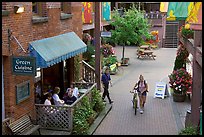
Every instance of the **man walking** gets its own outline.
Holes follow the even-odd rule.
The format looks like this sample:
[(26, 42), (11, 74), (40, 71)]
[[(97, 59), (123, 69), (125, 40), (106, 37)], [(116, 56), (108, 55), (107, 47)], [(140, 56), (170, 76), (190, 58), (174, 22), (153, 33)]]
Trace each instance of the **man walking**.
[(107, 68), (106, 66), (105, 73), (102, 74), (102, 79), (101, 80), (103, 85), (104, 91), (102, 97), (103, 101), (107, 95), (107, 99), (108, 98), (110, 104), (114, 102), (110, 99), (108, 88), (109, 88), (109, 82), (112, 87), (112, 85), (110, 75), (108, 66)]

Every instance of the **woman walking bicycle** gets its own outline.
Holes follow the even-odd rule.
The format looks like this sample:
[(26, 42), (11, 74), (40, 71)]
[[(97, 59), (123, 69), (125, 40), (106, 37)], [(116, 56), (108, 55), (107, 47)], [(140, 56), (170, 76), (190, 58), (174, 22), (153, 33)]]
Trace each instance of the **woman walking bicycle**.
[(144, 111), (144, 107), (146, 100), (146, 98), (148, 90), (148, 86), (145, 80), (144, 79), (143, 75), (140, 75), (139, 77), (139, 81), (135, 84), (134, 88), (137, 92), (139, 97), (140, 111), (140, 112), (142, 115)]

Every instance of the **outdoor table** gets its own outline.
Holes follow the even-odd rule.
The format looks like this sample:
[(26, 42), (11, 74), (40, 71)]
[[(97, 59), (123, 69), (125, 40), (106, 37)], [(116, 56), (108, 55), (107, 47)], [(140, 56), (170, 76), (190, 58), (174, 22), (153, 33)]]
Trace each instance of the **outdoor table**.
[(156, 59), (154, 57), (156, 56), (153, 55), (153, 51), (151, 50), (144, 50), (143, 54), (144, 52), (144, 56), (151, 57), (154, 59)]
[(142, 49), (147, 50), (151, 47), (148, 45), (143, 45), (138, 48)]
[(79, 89), (79, 93), (84, 94), (87, 90), (88, 89)]
[(139, 52), (138, 53), (138, 59), (140, 57), (144, 57), (142, 58), (146, 57), (156, 59), (154, 58), (155, 56), (154, 54), (153, 56), (153, 51), (151, 50), (144, 50)]

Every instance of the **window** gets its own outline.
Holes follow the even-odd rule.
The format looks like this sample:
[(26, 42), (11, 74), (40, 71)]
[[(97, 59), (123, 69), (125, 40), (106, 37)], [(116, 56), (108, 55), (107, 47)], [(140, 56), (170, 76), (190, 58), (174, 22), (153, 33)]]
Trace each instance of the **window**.
[(43, 16), (41, 17), (46, 17), (47, 16), (46, 3), (47, 2), (32, 2), (32, 11), (34, 15)]
[(26, 81), (22, 83), (17, 85), (16, 88), (16, 104), (18, 104), (23, 101), (27, 99), (30, 95), (30, 81), (28, 81), (30, 80)]
[(37, 14), (37, 2), (32, 2), (32, 12)]
[(6, 2), (2, 2), (2, 10), (6, 10), (6, 6), (7, 6)]
[(2, 2), (2, 16), (8, 16), (10, 12), (10, 11), (7, 10), (7, 3), (6, 2)]
[(71, 2), (61, 2), (61, 18), (60, 16), (61, 20), (68, 19), (72, 17), (71, 10)]
[(71, 14), (71, 2), (61, 2), (61, 12), (68, 14)]
[(47, 2), (32, 2), (32, 10), (33, 14), (32, 21), (34, 23), (39, 23), (48, 22), (47, 12), (46, 3)]

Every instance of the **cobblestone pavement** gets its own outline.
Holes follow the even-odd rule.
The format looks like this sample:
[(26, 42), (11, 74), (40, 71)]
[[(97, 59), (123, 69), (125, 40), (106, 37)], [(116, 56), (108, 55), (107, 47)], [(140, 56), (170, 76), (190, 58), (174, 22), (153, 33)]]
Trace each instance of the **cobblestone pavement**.
[[(190, 107), (190, 102), (177, 103), (173, 102), (171, 96), (164, 99), (154, 98), (155, 83), (159, 81), (165, 81), (168, 85), (168, 76), (172, 71), (176, 54), (176, 48), (162, 48), (154, 50), (154, 54), (156, 54), (156, 60), (146, 59), (137, 59), (136, 52), (136, 47), (125, 47), (125, 57), (130, 57), (130, 62), (129, 66), (123, 66), (123, 73), (111, 75), (113, 86), (114, 87), (110, 87), (110, 96), (114, 101), (112, 109), (97, 129), (93, 135), (177, 135), (180, 129), (184, 127), (185, 116), (186, 114), (186, 109)], [(148, 94), (144, 112), (143, 114), (138, 113), (135, 117), (131, 101), (133, 95), (128, 92), (132, 89), (136, 81), (138, 80), (139, 74), (143, 74), (145, 79), (149, 86), (149, 92)], [(115, 47), (117, 58), (121, 60), (122, 51), (122, 47), (118, 46)]]

